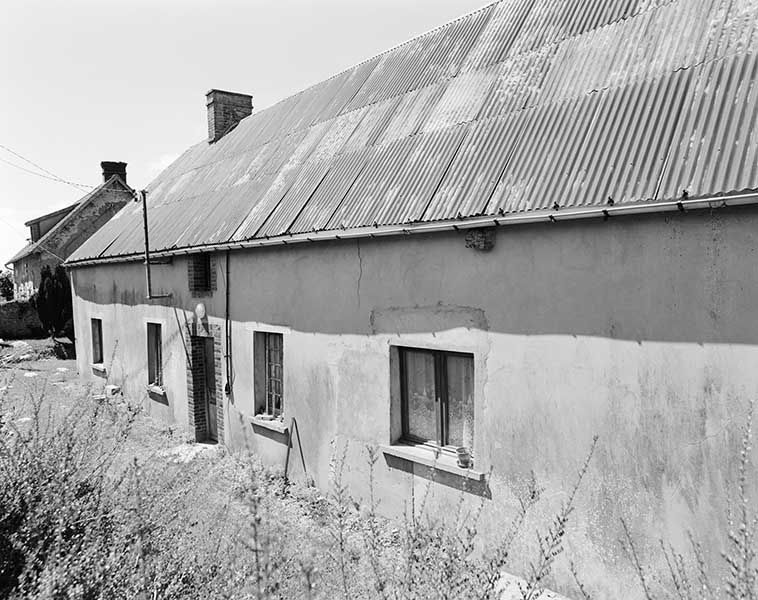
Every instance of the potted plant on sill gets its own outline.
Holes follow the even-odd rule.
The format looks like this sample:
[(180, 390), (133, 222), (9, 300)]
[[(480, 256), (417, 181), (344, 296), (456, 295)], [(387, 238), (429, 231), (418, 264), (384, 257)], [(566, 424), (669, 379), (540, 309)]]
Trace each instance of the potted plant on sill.
[(468, 469), (473, 467), (473, 457), (467, 447), (456, 447), (457, 463), (460, 468)]

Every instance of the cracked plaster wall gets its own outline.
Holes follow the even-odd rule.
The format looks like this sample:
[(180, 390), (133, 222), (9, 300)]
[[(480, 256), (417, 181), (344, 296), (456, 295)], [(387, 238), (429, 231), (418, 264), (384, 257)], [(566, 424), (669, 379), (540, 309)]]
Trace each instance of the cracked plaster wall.
[[(475, 465), (484, 470), (492, 468), (491, 499), (484, 502), (482, 535), (494, 541), (514, 516), (516, 495), (533, 472), (546, 491), (514, 552), (513, 571), (523, 574), (534, 547), (534, 526), (546, 523), (569, 489), (595, 433), (601, 437), (568, 529), (567, 551), (596, 597), (634, 598), (634, 573), (619, 544), (621, 516), (628, 521), (646, 563), (660, 566), (659, 536), (685, 549), (687, 529), (694, 529), (718, 563), (727, 483), (734, 478), (739, 431), (749, 400), (758, 393), (758, 261), (758, 210), (746, 209), (715, 212), (502, 228), (493, 250), (485, 254), (466, 248), (463, 233), (300, 245), (232, 253), (230, 269), (234, 387), (224, 406), (227, 436), (235, 448), (249, 448), (273, 464), (282, 464), (286, 448), (281, 437), (254, 432), (248, 420), (253, 410), (252, 331), (271, 328), (284, 334), (285, 414), (298, 417), (307, 467), (320, 486), (328, 487), (329, 457), (349, 443), (345, 475), (357, 496), (366, 497), (367, 468), (364, 445), (391, 442), (390, 345), (399, 344), (472, 352), (475, 356)], [(188, 419), (181, 326), (201, 300), (212, 323), (224, 324), (225, 255), (218, 255), (218, 290), (206, 298), (190, 297), (185, 258), (153, 269), (158, 292), (172, 290), (173, 298), (150, 305), (144, 300), (144, 271), (139, 263), (74, 270), (80, 371), (87, 374), (88, 328), (82, 326), (90, 316), (102, 315), (106, 354), (116, 346), (113, 375), (129, 393), (140, 394), (146, 372), (144, 321), (153, 318), (163, 321), (169, 405), (146, 405), (159, 418), (181, 427)], [(383, 512), (400, 515), (413, 495), (418, 499), (429, 481), (389, 467), (380, 456), (376, 474)], [(432, 510), (444, 515), (460, 496), (459, 489), (433, 482)], [(565, 558), (558, 560), (552, 587), (570, 596), (575, 593)], [(476, 507), (481, 498), (466, 494), (468, 507)]]

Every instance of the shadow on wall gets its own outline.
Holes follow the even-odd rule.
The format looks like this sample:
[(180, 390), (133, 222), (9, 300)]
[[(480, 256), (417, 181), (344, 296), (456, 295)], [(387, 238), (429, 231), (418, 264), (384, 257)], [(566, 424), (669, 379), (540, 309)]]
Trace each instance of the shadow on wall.
[[(463, 232), (265, 248), (231, 254), (231, 310), (233, 321), (286, 325), (298, 333), (363, 336), (378, 334), (437, 334), (457, 328), (491, 333), (492, 350), (487, 360), (487, 390), (480, 435), (485, 442), (479, 465), (491, 464), (496, 478), (511, 484), (535, 471), (554, 490), (565, 489), (595, 432), (601, 435), (577, 518), (585, 519), (575, 534), (586, 555), (617, 564), (625, 561), (618, 546), (620, 517), (636, 516), (633, 524), (647, 540), (664, 536), (686, 541), (684, 533), (696, 523), (708, 548), (718, 548), (717, 532), (724, 530), (724, 479), (736, 469), (737, 427), (745, 397), (758, 391), (750, 366), (758, 356), (758, 322), (754, 300), (758, 297), (758, 208), (749, 207), (682, 214), (652, 215), (583, 222), (531, 225), (498, 229), (495, 249), (483, 253), (465, 247)], [(77, 269), (76, 294), (93, 303), (146, 306), (142, 265)], [(156, 267), (161, 282), (176, 295), (160, 304), (192, 310), (197, 302), (186, 290), (186, 263), (176, 259), (174, 265)], [(303, 385), (315, 397), (334, 398), (328, 375)], [(208, 308), (212, 318), (224, 318), (222, 280)], [(303, 422), (320, 422), (315, 401), (303, 407)], [(317, 455), (308, 462), (323, 472), (328, 458)], [(319, 453), (315, 432), (309, 446)], [(358, 369), (364, 356), (355, 356)]]
[(384, 458), (389, 468), (401, 471), (440, 485), (465, 493), (488, 499), (492, 499), (492, 492), (487, 479), (475, 479), (463, 477), (459, 474), (445, 471), (387, 454), (385, 454)]
[[(758, 249), (758, 208), (746, 207), (678, 214), (620, 217), (611, 220), (529, 225), (499, 228), (495, 249), (487, 253), (465, 248), (463, 232), (274, 247), (235, 252), (231, 256), (231, 308), (233, 320), (284, 324), (300, 332), (333, 334), (430, 333), (463, 327), (517, 335), (576, 335), (635, 341), (758, 344), (758, 319), (754, 318), (753, 299), (758, 296), (755, 262)], [(83, 300), (103, 304), (119, 303), (131, 306), (145, 304), (141, 264), (129, 263), (135, 277), (121, 278), (122, 265), (78, 269), (76, 292)], [(196, 303), (182, 288), (170, 300), (156, 303), (193, 309)], [(182, 261), (173, 265), (153, 267), (159, 277), (175, 268), (177, 280), (186, 288), (186, 270)], [(223, 303), (219, 301), (213, 317), (224, 318)]]

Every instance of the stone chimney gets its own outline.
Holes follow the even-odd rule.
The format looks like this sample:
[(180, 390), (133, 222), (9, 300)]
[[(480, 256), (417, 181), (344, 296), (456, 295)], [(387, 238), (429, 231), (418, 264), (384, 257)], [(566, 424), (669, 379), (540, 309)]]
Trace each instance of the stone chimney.
[(252, 99), (250, 95), (213, 89), (206, 94), (206, 99), (208, 119), (208, 142), (213, 143), (217, 141), (230, 131), (244, 118), (252, 114)]
[(127, 163), (121, 162), (102, 161), (101, 165), (103, 177), (103, 181), (106, 182), (114, 175), (118, 175), (126, 185), (127, 181), (126, 170)]

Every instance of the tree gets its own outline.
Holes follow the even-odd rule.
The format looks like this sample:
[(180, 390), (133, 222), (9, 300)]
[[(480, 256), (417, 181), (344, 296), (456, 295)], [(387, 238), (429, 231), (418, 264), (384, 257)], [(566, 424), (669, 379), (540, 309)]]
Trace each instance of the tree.
[(13, 273), (10, 271), (3, 271), (0, 275), (0, 296), (4, 299), (9, 301), (14, 298), (14, 284)]
[(46, 264), (40, 272), (40, 283), (39, 288), (33, 299), (33, 303), (44, 329), (52, 336), (61, 334), (73, 339), (72, 301), (69, 281), (65, 269), (58, 264), (54, 272)]

